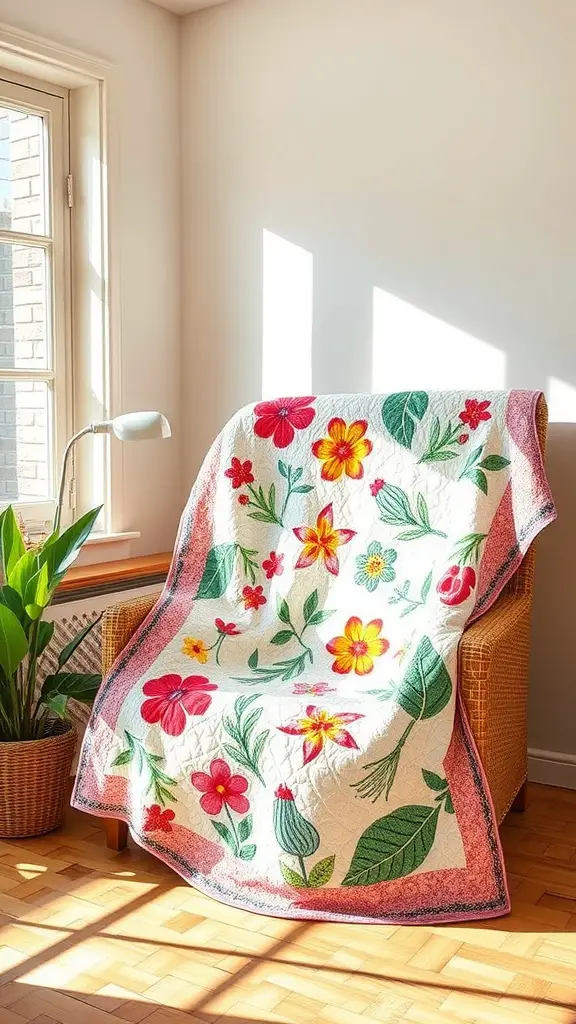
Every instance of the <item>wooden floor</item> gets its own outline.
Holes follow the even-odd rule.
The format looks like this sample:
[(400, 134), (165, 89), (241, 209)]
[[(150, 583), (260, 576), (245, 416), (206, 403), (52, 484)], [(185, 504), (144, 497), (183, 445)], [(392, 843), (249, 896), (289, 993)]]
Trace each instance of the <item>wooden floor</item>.
[(122, 1020), (149, 1024), (281, 1022), (292, 1024), (366, 1024), (385, 1021), (408, 1021), (424, 1024), (458, 1021), (510, 1024), (517, 1022), (576, 1022), (576, 792), (532, 785), (528, 811), (510, 816), (502, 831), (514, 908), (510, 917), (470, 926), (400, 927), (338, 925), (275, 920), (232, 909), (205, 898), (154, 859), (133, 847), (119, 855), (107, 851), (98, 821), (73, 811), (62, 830), (41, 839), (0, 844), (0, 1024), (116, 1024)]

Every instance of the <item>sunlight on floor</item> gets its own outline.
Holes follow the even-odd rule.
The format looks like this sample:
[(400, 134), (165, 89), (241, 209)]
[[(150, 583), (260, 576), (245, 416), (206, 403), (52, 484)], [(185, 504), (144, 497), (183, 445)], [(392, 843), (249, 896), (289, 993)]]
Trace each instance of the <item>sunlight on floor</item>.
[(502, 351), (483, 341), (379, 288), (373, 288), (373, 351), (372, 382), (373, 390), (385, 393), (419, 388), (428, 389), (499, 389), (505, 387), (506, 357)]
[(312, 372), (313, 256), (308, 251), (265, 229), (263, 235), (263, 345), (262, 368), (262, 398), (311, 394)]

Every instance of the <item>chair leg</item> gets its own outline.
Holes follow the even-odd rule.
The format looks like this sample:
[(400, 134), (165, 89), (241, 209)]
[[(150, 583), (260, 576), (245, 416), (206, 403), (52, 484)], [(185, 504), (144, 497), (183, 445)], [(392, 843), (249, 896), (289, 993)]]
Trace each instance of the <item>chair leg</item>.
[(527, 782), (525, 781), (518, 792), (512, 805), (511, 810), (515, 812), (525, 812), (527, 805)]
[(105, 819), (106, 843), (108, 849), (120, 851), (126, 848), (128, 837), (128, 827), (126, 823), (118, 819)]

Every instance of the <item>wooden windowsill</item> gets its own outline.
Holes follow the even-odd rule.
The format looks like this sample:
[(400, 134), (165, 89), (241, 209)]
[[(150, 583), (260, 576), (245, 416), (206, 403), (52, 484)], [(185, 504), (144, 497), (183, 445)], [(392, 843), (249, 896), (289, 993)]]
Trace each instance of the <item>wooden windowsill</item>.
[(172, 558), (172, 552), (164, 552), (158, 554), (128, 558), (71, 568), (56, 590), (56, 597), (60, 602), (73, 596), (80, 596), (87, 591), (91, 593), (98, 591), (103, 593), (128, 587), (161, 583), (166, 579)]

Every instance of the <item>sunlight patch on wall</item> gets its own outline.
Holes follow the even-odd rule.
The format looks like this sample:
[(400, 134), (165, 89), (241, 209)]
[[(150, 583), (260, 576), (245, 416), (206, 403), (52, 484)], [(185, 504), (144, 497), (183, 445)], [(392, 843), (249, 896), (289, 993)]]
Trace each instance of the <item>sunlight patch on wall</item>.
[(379, 288), (375, 288), (373, 302), (373, 333), (372, 386), (374, 392), (388, 392), (415, 389), (497, 389), (505, 387), (506, 356), (502, 351)]
[(554, 377), (550, 377), (546, 391), (546, 396), (548, 404), (549, 422), (576, 423), (576, 387)]
[(262, 398), (310, 394), (312, 379), (313, 264), (313, 258), (310, 252), (265, 229), (263, 235), (263, 325)]

